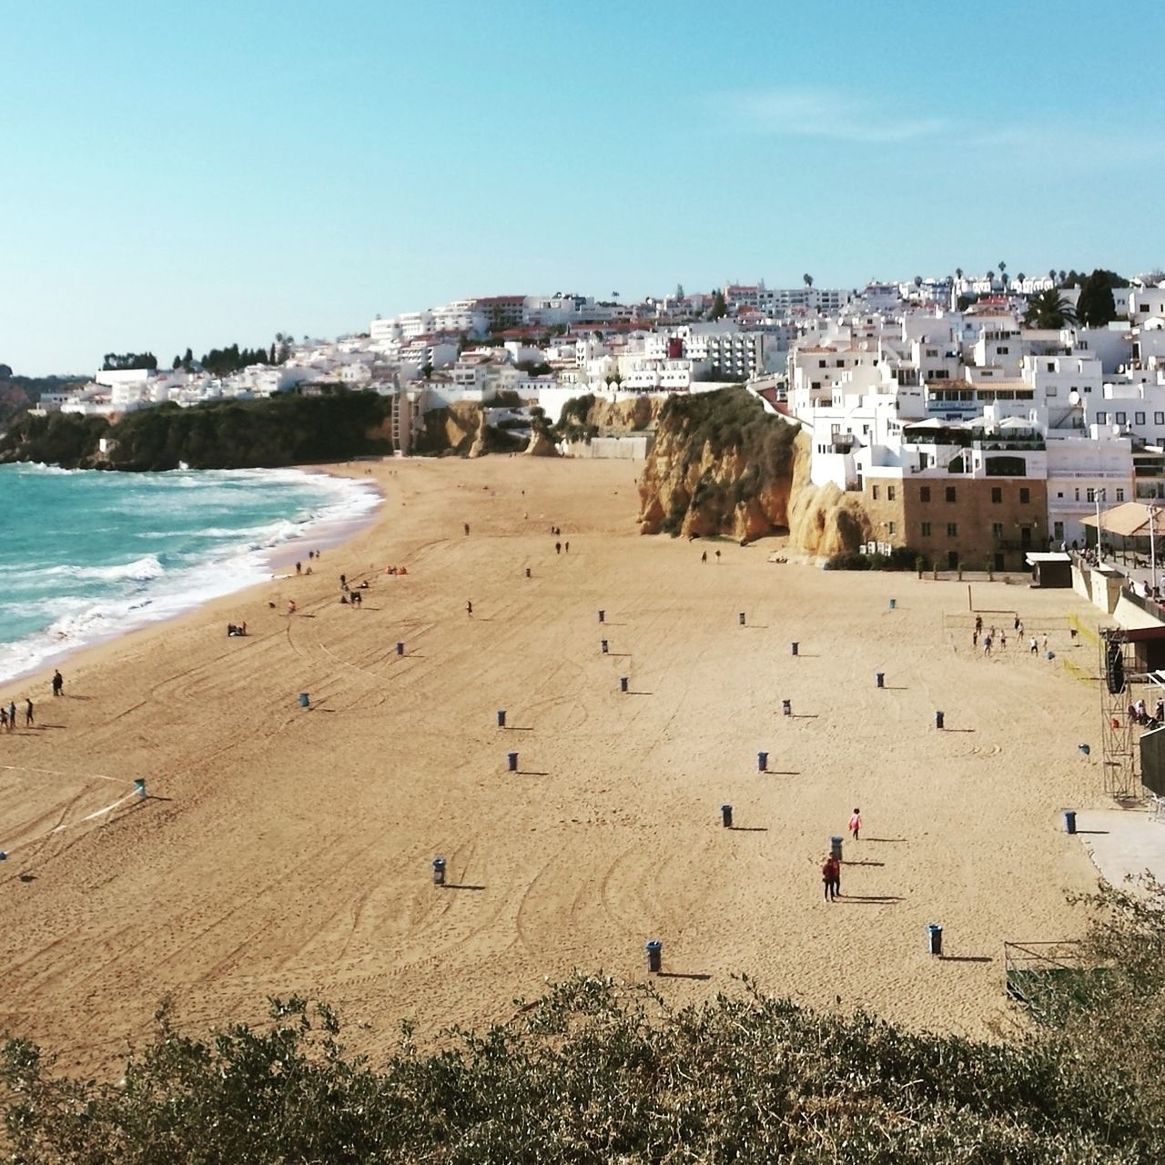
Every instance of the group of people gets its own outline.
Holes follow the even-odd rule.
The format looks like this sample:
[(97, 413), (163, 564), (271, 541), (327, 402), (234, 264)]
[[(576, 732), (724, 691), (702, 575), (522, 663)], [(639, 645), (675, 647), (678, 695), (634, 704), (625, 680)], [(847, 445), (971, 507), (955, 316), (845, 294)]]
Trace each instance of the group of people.
[(1158, 696), (1153, 714), (1149, 714), (1145, 700), (1141, 698), (1129, 704), (1127, 711), (1130, 722), (1143, 726), (1153, 726), (1165, 724), (1165, 698)]
[[(5, 707), (0, 704), (0, 730), (11, 732), (17, 728), (17, 706), (13, 700)], [(35, 724), (34, 711), (34, 706), (31, 699), (25, 699), (25, 726), (30, 727)]]
[[(1007, 635), (1006, 628), (996, 628), (993, 624), (985, 633), (982, 615), (976, 615), (972, 636), (972, 648), (976, 648), (981, 644), (985, 656), (990, 656), (996, 644), (1004, 651), (1007, 645)], [(1013, 620), (1013, 631), (1016, 638), (1022, 641), (1024, 634), (1024, 625), (1017, 613)], [(1038, 654), (1040, 650), (1040, 643), (1036, 635), (1032, 635), (1028, 641), (1029, 653)], [(1048, 636), (1045, 632), (1042, 637), (1043, 650), (1046, 654), (1048, 647)]]

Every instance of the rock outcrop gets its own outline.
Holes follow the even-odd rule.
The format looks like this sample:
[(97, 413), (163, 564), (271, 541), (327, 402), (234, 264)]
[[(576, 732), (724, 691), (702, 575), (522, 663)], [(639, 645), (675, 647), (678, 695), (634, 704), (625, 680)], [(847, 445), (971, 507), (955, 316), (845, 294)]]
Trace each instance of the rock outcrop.
[(761, 404), (740, 388), (670, 400), (658, 420), (655, 444), (640, 481), (640, 531), (649, 534), (663, 532), (687, 536), (724, 535), (745, 542), (776, 533), (788, 533), (791, 547), (814, 555), (827, 556), (854, 549), (870, 536), (870, 522), (856, 497), (848, 496), (833, 485), (815, 486), (810, 482), (811, 442), (808, 433), (797, 431), (787, 421), (764, 413)]

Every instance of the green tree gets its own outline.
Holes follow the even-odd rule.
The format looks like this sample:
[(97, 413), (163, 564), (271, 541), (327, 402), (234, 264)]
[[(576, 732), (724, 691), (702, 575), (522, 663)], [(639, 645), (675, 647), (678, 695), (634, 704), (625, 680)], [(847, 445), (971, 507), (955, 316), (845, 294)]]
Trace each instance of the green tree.
[(1082, 279), (1080, 295), (1077, 304), (1077, 312), (1080, 320), (1086, 327), (1103, 327), (1116, 318), (1116, 311), (1113, 287), (1128, 287), (1128, 282), (1114, 272), (1103, 269), (1095, 269), (1090, 275)]
[(1057, 289), (1052, 288), (1039, 293), (1030, 300), (1023, 319), (1025, 326), (1048, 330), (1057, 330), (1076, 322), (1076, 315), (1069, 301), (1063, 297)]
[(812, 288), (814, 281), (813, 277), (810, 273), (805, 273), (802, 278), (806, 288)]
[(710, 314), (711, 320), (718, 320), (722, 318), (726, 315), (727, 309), (723, 294), (718, 288), (714, 293), (713, 305)]

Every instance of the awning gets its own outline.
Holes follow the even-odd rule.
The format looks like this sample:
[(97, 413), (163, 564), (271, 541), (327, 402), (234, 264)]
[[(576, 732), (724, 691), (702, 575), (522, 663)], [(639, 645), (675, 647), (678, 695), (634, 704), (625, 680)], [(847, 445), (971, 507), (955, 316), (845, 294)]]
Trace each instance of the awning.
[[(1151, 520), (1153, 525), (1153, 535), (1158, 536), (1165, 532), (1165, 507), (1149, 506), (1139, 502), (1128, 502), (1100, 512), (1100, 527), (1103, 531), (1120, 536), (1149, 536)], [(1097, 527), (1097, 520), (1094, 515), (1081, 519), (1081, 524), (1092, 527)]]

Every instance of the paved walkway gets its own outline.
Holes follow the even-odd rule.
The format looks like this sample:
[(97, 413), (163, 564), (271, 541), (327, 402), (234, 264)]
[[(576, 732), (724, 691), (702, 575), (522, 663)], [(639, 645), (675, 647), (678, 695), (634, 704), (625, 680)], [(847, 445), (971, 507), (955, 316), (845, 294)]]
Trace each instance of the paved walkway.
[(1151, 812), (1140, 810), (1100, 809), (1078, 811), (1077, 816), (1077, 832), (1099, 873), (1112, 885), (1122, 888), (1126, 876), (1142, 874), (1147, 868), (1159, 881), (1165, 882), (1165, 821), (1154, 820)]

